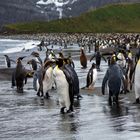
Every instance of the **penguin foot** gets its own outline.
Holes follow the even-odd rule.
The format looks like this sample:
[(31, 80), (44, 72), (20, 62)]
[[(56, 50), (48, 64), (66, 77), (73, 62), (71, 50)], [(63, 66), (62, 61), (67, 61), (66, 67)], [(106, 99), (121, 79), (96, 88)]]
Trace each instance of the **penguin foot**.
[(23, 90), (21, 89), (17, 89), (18, 94), (19, 93), (23, 93)]
[(61, 115), (62, 114), (65, 114), (65, 107), (62, 107), (60, 110)]
[(36, 95), (40, 97), (40, 92), (39, 93), (38, 91)]
[(127, 89), (126, 88), (126, 92), (129, 93), (131, 91)]
[(79, 100), (83, 98), (81, 95), (77, 95), (77, 100)]
[(47, 92), (45, 98), (48, 99), (50, 98), (49, 92), (48, 94)]
[(132, 104), (140, 104), (140, 101), (138, 97), (135, 102)]
[(72, 111), (71, 110), (67, 110), (67, 113), (71, 113)]
[(81, 69), (86, 69), (88, 67), (81, 67)]

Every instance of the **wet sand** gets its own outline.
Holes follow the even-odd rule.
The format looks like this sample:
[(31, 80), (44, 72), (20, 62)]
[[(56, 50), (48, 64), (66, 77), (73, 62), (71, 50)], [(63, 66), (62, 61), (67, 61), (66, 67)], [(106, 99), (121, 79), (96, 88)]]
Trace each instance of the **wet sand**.
[[(94, 90), (85, 90), (81, 89), (80, 92), (83, 97), (81, 100), (75, 100), (74, 105), (74, 112), (71, 114), (66, 114), (64, 115), (60, 114), (60, 109), (58, 101), (58, 96), (56, 90), (52, 90), (49, 92), (50, 96), (51, 96), (49, 100), (40, 98), (36, 96), (36, 91), (33, 90), (32, 82), (32, 78), (29, 78), (26, 85), (24, 87), (24, 93), (22, 94), (17, 93), (16, 90), (11, 88), (11, 73), (16, 64), (13, 64), (11, 69), (5, 68), (2, 55), (0, 58), (2, 66), (0, 69), (0, 133), (0, 139), (3, 140), (8, 139), (12, 140), (16, 139), (25, 140), (29, 139), (46, 140), (72, 140), (70, 139), (77, 140), (86, 139), (91, 140), (95, 139), (100, 140), (111, 140), (115, 139), (120, 140), (139, 140), (140, 136), (140, 121), (139, 117), (140, 105), (134, 105), (133, 103), (135, 100), (134, 89), (129, 93), (125, 94), (120, 94), (119, 99), (119, 107), (115, 108), (108, 105), (108, 94), (102, 95), (101, 92), (101, 85), (102, 79), (105, 73), (107, 68), (107, 64), (103, 60), (101, 63), (101, 71), (99, 72), (97, 81)], [(85, 85), (87, 72), (91, 65), (89, 59), (92, 54), (88, 54), (88, 69), (81, 69), (79, 61), (79, 55), (74, 56), (72, 57), (74, 61), (76, 66), (76, 70), (80, 81), (80, 89)], [(31, 53), (30, 51), (26, 52), (12, 54), (8, 54), (14, 59), (22, 55), (27, 55)], [(43, 57), (44, 52), (40, 52), (43, 59)], [(24, 60), (24, 64), (25, 64), (27, 60)]]

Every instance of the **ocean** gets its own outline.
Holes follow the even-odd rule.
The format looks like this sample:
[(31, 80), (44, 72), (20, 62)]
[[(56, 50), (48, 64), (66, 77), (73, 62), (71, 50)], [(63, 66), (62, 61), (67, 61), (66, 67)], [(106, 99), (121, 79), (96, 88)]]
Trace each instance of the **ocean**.
[(0, 53), (4, 54), (6, 53), (10, 53), (19, 52), (23, 50), (31, 49), (37, 47), (37, 46), (40, 42), (41, 41), (31, 40), (20, 40), (6, 39), (0, 39)]

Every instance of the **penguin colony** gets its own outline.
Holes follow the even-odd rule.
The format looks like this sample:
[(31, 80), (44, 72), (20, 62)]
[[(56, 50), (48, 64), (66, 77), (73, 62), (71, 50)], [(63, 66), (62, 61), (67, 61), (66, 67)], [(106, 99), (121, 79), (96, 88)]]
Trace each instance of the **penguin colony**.
[[(102, 41), (96, 38), (95, 39), (91, 38), (85, 38), (81, 41), (78, 37), (77, 42), (81, 48), (80, 56), (79, 58), (82, 68), (86, 69), (87, 67), (88, 59), (86, 55), (86, 42), (90, 47), (94, 43), (96, 49), (94, 54), (89, 58), (90, 62), (95, 59), (95, 63), (93, 62), (87, 74), (86, 83), (84, 89), (93, 89), (96, 82), (98, 76), (98, 72), (100, 72), (101, 58), (106, 62), (106, 57), (108, 60), (108, 68), (102, 82), (102, 94), (104, 95), (106, 90), (105, 89), (107, 86), (108, 98), (109, 105), (118, 104), (119, 100), (119, 94), (129, 92), (132, 88), (133, 82), (134, 80), (134, 85), (136, 101), (135, 103), (140, 103), (140, 88), (139, 84), (140, 80), (140, 49), (136, 49), (138, 50), (135, 57), (135, 63), (132, 54), (130, 50), (130, 41), (127, 37), (126, 45), (124, 42), (123, 46), (115, 47), (117, 48), (115, 51), (101, 54), (100, 49), (106, 47), (114, 47), (116, 42), (118, 45), (118, 39), (105, 39)], [(72, 112), (74, 111), (74, 100), (75, 96), (78, 99), (83, 98), (80, 94), (79, 81), (78, 76), (74, 68), (75, 67), (74, 63), (71, 58), (71, 56), (67, 57), (64, 56), (63, 51), (59, 52), (59, 56), (54, 53), (52, 49), (51, 50), (47, 49), (46, 53), (46, 57), (43, 62), (40, 56), (39, 52), (33, 52), (29, 55), (33, 58), (27, 61), (27, 64), (31, 65), (32, 69), (31, 71), (27, 71), (24, 67), (22, 63), (23, 59), (29, 56), (23, 57), (19, 57), (16, 62), (16, 66), (15, 70), (12, 75), (12, 87), (16, 86), (18, 92), (23, 92), (23, 87), (27, 82), (27, 78), (31, 73), (33, 76), (33, 87), (36, 92), (37, 96), (41, 97), (50, 98), (49, 91), (53, 89), (53, 88), (57, 90), (57, 92), (59, 99), (60, 111), (62, 114)], [(8, 68), (11, 67), (11, 62), (10, 58), (6, 55), (4, 55), (6, 60), (6, 64)], [(39, 45), (39, 51), (44, 50), (40, 47), (46, 47), (44, 43)], [(48, 40), (47, 41), (46, 45), (50, 45), (52, 41)], [(58, 40), (53, 40), (53, 44), (57, 44)], [(136, 36), (137, 40), (135, 41), (138, 43), (139, 36)], [(65, 45), (69, 41), (64, 41)], [(92, 48), (88, 48), (90, 53), (91, 49)], [(58, 42), (62, 45), (64, 43)]]

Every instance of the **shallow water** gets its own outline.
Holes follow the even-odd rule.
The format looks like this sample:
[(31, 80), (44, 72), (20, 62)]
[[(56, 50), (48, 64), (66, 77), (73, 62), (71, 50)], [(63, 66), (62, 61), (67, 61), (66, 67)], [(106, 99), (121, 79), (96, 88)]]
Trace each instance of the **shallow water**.
[[(140, 140), (140, 106), (132, 105), (126, 97), (120, 99), (120, 105), (112, 107), (108, 105), (108, 95), (102, 96), (94, 93), (96, 92), (94, 90), (92, 94), (87, 94), (87, 90), (83, 91), (83, 99), (79, 101), (75, 100), (74, 107), (74, 112), (70, 114), (60, 114), (60, 110), (58, 102), (58, 97), (55, 89), (50, 92), (51, 97), (49, 100), (45, 99), (41, 99), (36, 96), (36, 92), (32, 88), (32, 79), (29, 79), (27, 84), (24, 88), (24, 93), (22, 94), (17, 93), (15, 89), (11, 89), (11, 85), (10, 81), (0, 81), (0, 140), (14, 139), (27, 140), (27, 139), (48, 140), (54, 140), (58, 139), (69, 140), (79, 140), (84, 139), (91, 140), (95, 139), (96, 140)], [(86, 82), (86, 76), (89, 69), (92, 64), (88, 61), (88, 69), (81, 69), (80, 63), (78, 60), (74, 60), (75, 64), (80, 83), (80, 87), (85, 86)], [(102, 60), (101, 66), (101, 70), (98, 74), (98, 78), (95, 87), (100, 87), (102, 80), (107, 68), (107, 64)]]
[(92, 139), (115, 140), (126, 140), (139, 139), (140, 135), (140, 115), (139, 111), (140, 107), (131, 105), (127, 102), (127, 98), (123, 99), (120, 99), (120, 107), (110, 107), (107, 102), (107, 96), (99, 96), (94, 94), (90, 95), (86, 93), (83, 94), (83, 99), (79, 101), (75, 100), (74, 109), (75, 111), (71, 114), (67, 114), (63, 115), (59, 113), (60, 109), (58, 103), (58, 98), (55, 90), (50, 92), (51, 97), (49, 100), (45, 99), (41, 99), (35, 95), (35, 92), (31, 89), (32, 85), (31, 84), (32, 80), (30, 79), (28, 82), (28, 86), (25, 86), (25, 90), (23, 94), (18, 94), (15, 90), (8, 88), (7, 90), (6, 87), (10, 87), (9, 81), (1, 82), (0, 93), (0, 139), (41, 139), (39, 140), (46, 139), (75, 139), (79, 140), (83, 139), (94, 140)]

